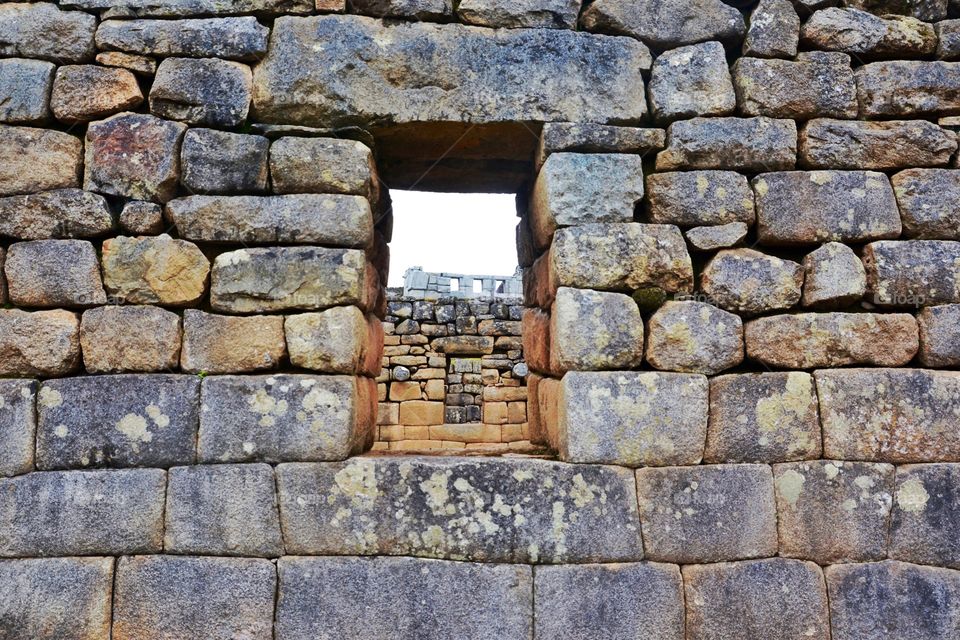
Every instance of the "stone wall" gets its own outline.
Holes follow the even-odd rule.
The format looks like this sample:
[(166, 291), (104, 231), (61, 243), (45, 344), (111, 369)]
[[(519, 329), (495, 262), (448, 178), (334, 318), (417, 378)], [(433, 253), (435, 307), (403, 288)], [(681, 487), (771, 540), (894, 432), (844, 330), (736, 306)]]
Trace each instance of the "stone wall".
[[(947, 0), (593, 0), (461, 0), (66, 0), (0, 4), (0, 232), (4, 275), (0, 341), (0, 635), (7, 640), (177, 638), (551, 639), (944, 640), (960, 637), (960, 375), (960, 170), (955, 129), (960, 115), (959, 7)], [(557, 458), (365, 455), (375, 439), (391, 217), (388, 188), (515, 191), (523, 211), (517, 235), (525, 292), (522, 320), (529, 439), (553, 448)]]

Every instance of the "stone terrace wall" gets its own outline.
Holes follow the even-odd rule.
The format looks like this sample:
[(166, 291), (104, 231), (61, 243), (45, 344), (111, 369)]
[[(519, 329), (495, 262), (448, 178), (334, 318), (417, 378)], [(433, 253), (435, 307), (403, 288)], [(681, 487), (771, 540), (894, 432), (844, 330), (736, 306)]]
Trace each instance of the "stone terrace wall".
[[(955, 127), (960, 110), (960, 13), (946, 0), (722, 0), (461, 0), (172, 0), (64, 0), (0, 4), (0, 222), (6, 308), (0, 312), (0, 633), (5, 640), (182, 638), (303, 640), (318, 638), (768, 640), (950, 640), (960, 637), (960, 334), (960, 182)], [(525, 278), (524, 357), (529, 367), (528, 436), (555, 449), (558, 459), (362, 455), (374, 442), (391, 218), (387, 187), (517, 190), (523, 209), (517, 244)]]

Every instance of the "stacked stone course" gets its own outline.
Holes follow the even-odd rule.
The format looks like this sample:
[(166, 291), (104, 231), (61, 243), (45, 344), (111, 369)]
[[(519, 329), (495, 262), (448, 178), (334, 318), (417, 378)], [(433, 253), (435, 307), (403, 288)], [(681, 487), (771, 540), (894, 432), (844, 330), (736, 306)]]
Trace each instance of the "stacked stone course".
[[(14, 640), (176, 638), (236, 639), (381, 638), (756, 640), (950, 640), (960, 637), (960, 371), (960, 154), (960, 6), (949, 0), (597, 0), (584, 4), (562, 0), (64, 0), (0, 3), (0, 419), (0, 637)], [(497, 302), (440, 320), (441, 303), (417, 319), (415, 301), (388, 301), (385, 288), (392, 223), (388, 187), (516, 191), (520, 216), (516, 241), (524, 279), (523, 309)], [(558, 458), (364, 455), (384, 433), (399, 366), (416, 367), (398, 405), (445, 401), (453, 384), (477, 406), (459, 358), (481, 351), (493, 384), (480, 392), (482, 423), (554, 451)], [(530, 373), (522, 386), (508, 369), (522, 354)], [(510, 426), (488, 420), (503, 402)]]

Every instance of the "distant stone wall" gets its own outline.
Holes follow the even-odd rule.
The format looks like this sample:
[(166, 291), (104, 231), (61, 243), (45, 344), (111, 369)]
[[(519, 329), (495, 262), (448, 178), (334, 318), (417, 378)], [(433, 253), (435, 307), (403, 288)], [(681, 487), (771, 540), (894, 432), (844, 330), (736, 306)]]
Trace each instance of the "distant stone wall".
[(408, 297), (431, 300), (443, 297), (466, 298), (479, 298), (506, 297), (522, 298), (522, 274), (518, 273), (511, 276), (504, 276), (465, 274), (447, 272), (437, 273), (425, 272), (419, 267), (411, 267), (404, 272), (403, 294)]

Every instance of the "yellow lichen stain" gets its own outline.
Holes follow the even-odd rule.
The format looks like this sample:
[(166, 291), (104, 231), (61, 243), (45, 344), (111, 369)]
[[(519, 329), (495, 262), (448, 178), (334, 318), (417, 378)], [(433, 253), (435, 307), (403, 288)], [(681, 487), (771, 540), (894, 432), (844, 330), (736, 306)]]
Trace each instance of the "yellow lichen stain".
[(375, 464), (368, 460), (359, 460), (346, 466), (335, 474), (334, 479), (339, 493), (350, 500), (353, 507), (369, 509), (373, 507), (373, 503), (380, 494), (377, 481)]
[(764, 179), (760, 179), (755, 181), (754, 185), (754, 189), (757, 195), (761, 197), (766, 196), (769, 190), (769, 185)]
[(923, 512), (929, 499), (929, 495), (921, 481), (915, 478), (911, 478), (903, 483), (896, 493), (896, 499), (899, 506), (902, 510), (909, 512)]
[(69, 431), (66, 426), (61, 424), (62, 425), (57, 425), (54, 431), (55, 435), (60, 438), (64, 438), (69, 435)]
[(132, 449), (135, 453), (139, 453), (141, 443), (147, 443), (152, 441), (152, 434), (147, 427), (147, 420), (143, 416), (133, 413), (129, 413), (122, 418), (116, 425), (116, 429), (125, 435), (132, 443)]
[(528, 471), (524, 469), (518, 469), (513, 472), (512, 477), (518, 482), (523, 482), (532, 479), (533, 475)]
[(832, 179), (830, 172), (824, 171), (811, 171), (809, 177), (810, 181), (816, 184), (821, 186), (829, 183)]
[(447, 515), (453, 515), (455, 512), (455, 505), (449, 503), (449, 497), (448, 482), (452, 471), (436, 471), (428, 479), (421, 482), (418, 486), (425, 495), (427, 505), (431, 510), (433, 514), (438, 516)]
[(38, 403), (45, 408), (55, 408), (61, 406), (63, 401), (61, 393), (54, 389), (45, 386), (40, 389), (38, 396)]
[(151, 404), (146, 407), (147, 416), (152, 420), (157, 427), (161, 428), (165, 428), (169, 426), (170, 422), (169, 416), (165, 415), (158, 406)]
[(570, 496), (573, 500), (576, 507), (581, 508), (593, 502), (595, 498), (594, 491), (584, 479), (582, 475), (578, 473), (573, 478), (573, 487), (570, 491)]
[(789, 469), (776, 480), (777, 487), (784, 499), (792, 506), (796, 505), (801, 494), (805, 480), (804, 476), (795, 470)]

